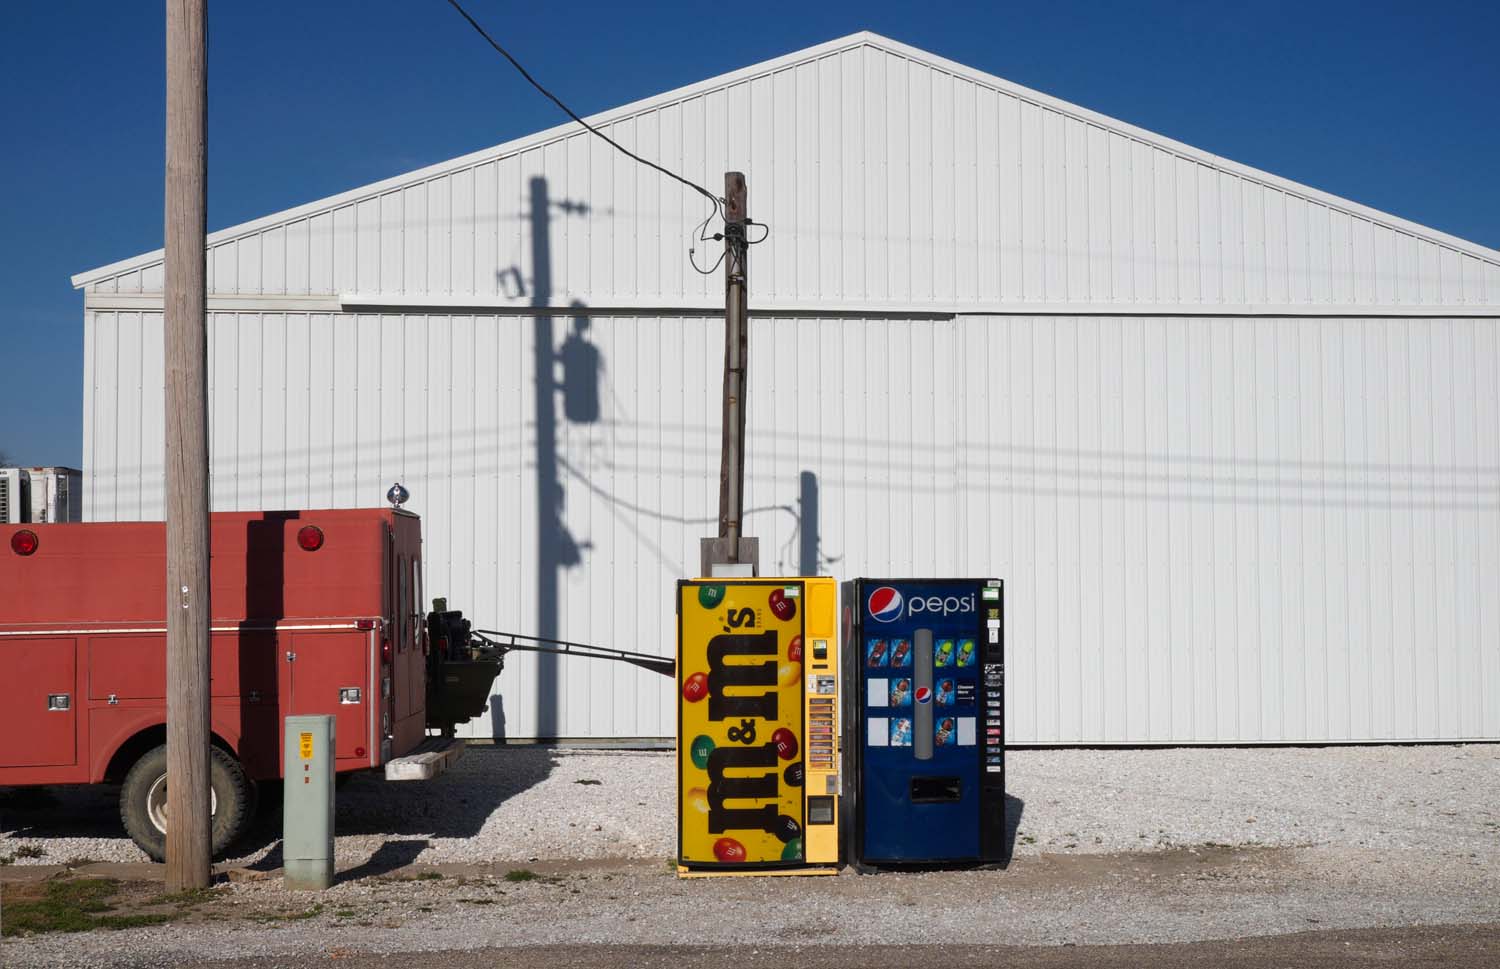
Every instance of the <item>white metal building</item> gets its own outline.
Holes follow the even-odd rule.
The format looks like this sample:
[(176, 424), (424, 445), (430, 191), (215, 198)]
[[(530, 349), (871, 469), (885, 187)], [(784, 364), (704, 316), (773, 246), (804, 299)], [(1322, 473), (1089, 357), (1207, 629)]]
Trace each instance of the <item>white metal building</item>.
[[(1500, 738), (1500, 253), (1205, 153), (881, 37), (859, 34), (592, 117), (619, 142), (717, 189), (727, 169), (747, 172), (751, 216), (770, 225), (770, 241), (751, 250), (752, 347), (748, 502), (766, 573), (814, 566), (834, 575), (1001, 575), (1007, 582), (1011, 741), (1136, 744)], [(427, 522), (428, 585), (486, 625), (670, 655), (673, 647), (672, 581), (691, 572), (717, 511), (722, 275), (698, 276), (686, 262), (686, 233), (706, 214), (701, 199), (568, 125), (214, 233), (208, 250), (214, 507), (230, 509), (372, 505), (400, 478)], [(85, 513), (92, 520), (162, 515), (162, 254), (157, 251), (75, 276), (85, 295)], [(634, 667), (520, 657), (501, 676), (496, 711), (507, 737), (662, 737), (674, 731), (671, 683)]]

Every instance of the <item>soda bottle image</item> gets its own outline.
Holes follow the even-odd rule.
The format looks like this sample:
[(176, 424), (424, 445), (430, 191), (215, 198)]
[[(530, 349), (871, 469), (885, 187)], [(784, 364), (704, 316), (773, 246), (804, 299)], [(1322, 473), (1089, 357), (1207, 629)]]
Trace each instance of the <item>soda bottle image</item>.
[(905, 667), (909, 665), (910, 657), (910, 641), (905, 639), (895, 640), (895, 646), (892, 652), (890, 664), (893, 667)]
[(886, 640), (881, 639), (872, 639), (867, 642), (867, 667), (881, 667), (885, 665), (887, 646)]
[(901, 678), (892, 681), (889, 698), (891, 707), (900, 707), (908, 704), (911, 694), (911, 680), (907, 678)]
[(953, 665), (955, 644), (952, 639), (944, 639), (939, 641), (935, 649), (934, 665), (938, 667), (944, 667)]
[(961, 667), (973, 666), (976, 646), (974, 639), (962, 639), (959, 644), (957, 659), (957, 665)]
[(912, 727), (911, 720), (907, 718), (896, 718), (891, 721), (890, 734), (890, 746), (912, 746)]
[(955, 727), (955, 720), (951, 717), (945, 717), (940, 720), (935, 731), (935, 742), (936, 746), (944, 746), (949, 744), (952, 740)]

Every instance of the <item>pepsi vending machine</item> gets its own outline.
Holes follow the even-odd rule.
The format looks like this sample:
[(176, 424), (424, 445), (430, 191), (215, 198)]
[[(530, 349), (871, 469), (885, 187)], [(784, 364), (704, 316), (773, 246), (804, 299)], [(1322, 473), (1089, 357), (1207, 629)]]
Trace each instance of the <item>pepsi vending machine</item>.
[(844, 699), (844, 805), (852, 864), (860, 868), (920, 864), (1005, 862), (1006, 858), (1004, 719), (1004, 639), (1003, 586), (999, 579), (863, 579), (842, 584)]

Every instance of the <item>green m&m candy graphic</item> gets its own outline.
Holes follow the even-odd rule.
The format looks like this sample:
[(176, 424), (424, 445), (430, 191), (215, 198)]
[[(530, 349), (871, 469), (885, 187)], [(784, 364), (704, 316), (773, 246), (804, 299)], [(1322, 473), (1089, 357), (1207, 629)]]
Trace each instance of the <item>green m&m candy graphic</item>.
[(699, 585), (698, 592), (698, 599), (702, 607), (710, 610), (714, 609), (723, 602), (726, 594), (726, 588), (723, 584)]
[(791, 840), (786, 843), (780, 859), (787, 861), (798, 861), (802, 860), (803, 845), (802, 839), (799, 837)]
[(692, 742), (689, 749), (690, 758), (695, 767), (702, 769), (706, 769), (709, 756), (715, 748), (713, 740), (706, 735), (699, 735)]

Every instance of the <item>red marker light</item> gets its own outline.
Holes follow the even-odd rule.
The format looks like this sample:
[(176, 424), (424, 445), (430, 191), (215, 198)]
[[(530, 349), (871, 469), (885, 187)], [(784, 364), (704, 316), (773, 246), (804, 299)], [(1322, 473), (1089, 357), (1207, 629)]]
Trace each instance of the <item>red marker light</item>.
[(366, 753), (366, 749), (361, 746), (355, 747), (355, 756), (360, 758), (364, 757)]
[(389, 639), (382, 640), (381, 654), (382, 664), (389, 665), (392, 660), (392, 645)]
[(321, 548), (324, 541), (324, 534), (317, 526), (307, 525), (298, 530), (297, 537), (298, 544), (303, 550), (311, 552)]
[(38, 536), (32, 531), (24, 529), (13, 533), (10, 542), (13, 552), (22, 556), (28, 556), (33, 554), (39, 546)]

